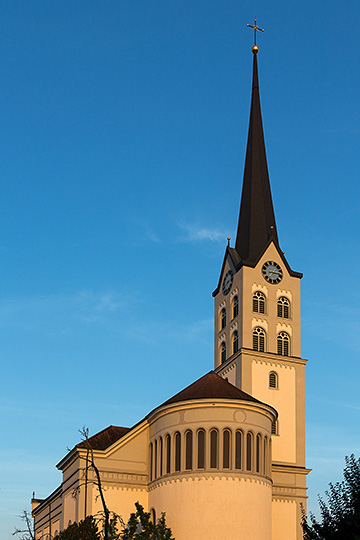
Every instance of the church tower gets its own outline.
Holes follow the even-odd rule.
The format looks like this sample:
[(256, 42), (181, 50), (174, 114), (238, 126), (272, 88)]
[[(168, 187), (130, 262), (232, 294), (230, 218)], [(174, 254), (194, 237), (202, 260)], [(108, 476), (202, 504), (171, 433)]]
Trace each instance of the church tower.
[(243, 391), (274, 407), (278, 413), (278, 420), (272, 425), (272, 540), (302, 539), (301, 523), (301, 503), (305, 509), (306, 495), (306, 476), (309, 471), (305, 467), (305, 360), (301, 358), (300, 311), (300, 281), (302, 274), (291, 269), (279, 244), (268, 171), (260, 104), (257, 58), (258, 48), (253, 46), (253, 75), (250, 117), (241, 202), (235, 247), (227, 246), (217, 288), (213, 293), (215, 304), (215, 372)]

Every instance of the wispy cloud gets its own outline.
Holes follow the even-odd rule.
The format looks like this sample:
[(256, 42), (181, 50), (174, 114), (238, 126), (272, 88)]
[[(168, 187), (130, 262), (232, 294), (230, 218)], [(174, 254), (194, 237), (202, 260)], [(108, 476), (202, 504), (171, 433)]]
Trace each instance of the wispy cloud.
[(128, 328), (126, 331), (127, 335), (136, 337), (139, 340), (150, 345), (154, 345), (159, 343), (159, 335), (163, 336), (161, 343), (165, 340), (172, 343), (197, 342), (203, 340), (208, 341), (208, 336), (212, 333), (213, 324), (212, 319), (204, 319), (202, 320), (194, 321), (188, 324), (180, 324), (178, 321), (175, 325), (173, 321), (145, 321), (142, 325), (138, 324), (135, 328)]
[(95, 292), (84, 290), (68, 295), (44, 295), (15, 298), (4, 300), (0, 303), (0, 326), (3, 330), (8, 329), (17, 329), (17, 331), (33, 331), (37, 328), (57, 333), (63, 333), (79, 324), (86, 324), (101, 323), (107, 321), (109, 317), (122, 313), (127, 302), (126, 295), (113, 292)]
[(210, 241), (214, 242), (225, 241), (227, 237), (227, 233), (224, 231), (217, 228), (209, 228), (200, 226), (185, 224), (179, 224), (179, 226), (185, 234), (180, 238), (180, 242), (195, 242)]

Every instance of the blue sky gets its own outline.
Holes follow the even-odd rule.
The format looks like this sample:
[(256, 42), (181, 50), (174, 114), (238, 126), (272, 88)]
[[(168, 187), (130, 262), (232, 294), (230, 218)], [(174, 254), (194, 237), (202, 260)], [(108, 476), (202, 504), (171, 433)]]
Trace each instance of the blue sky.
[(258, 38), (261, 100), (269, 166), (280, 243), (293, 270), (302, 271), (302, 356), (309, 359), (307, 370), (307, 466), (314, 469), (309, 478), (310, 509), (317, 509), (316, 496), (341, 477), (345, 454), (360, 454), (359, 346), (359, 167), (360, 65), (358, 38), (359, 2), (328, 1), (318, 9), (312, 1), (217, 1), (129, 0), (93, 2), (2, 0), (0, 23), (0, 183), (0, 354), (2, 369), (0, 403), (2, 442), (0, 446), (0, 537), (9, 540), (23, 508), (28, 508), (33, 489), (40, 499), (56, 488), (62, 478), (54, 466), (79, 439), (78, 428), (87, 425), (92, 434), (110, 424), (131, 426), (157, 405), (213, 368), (213, 290), (216, 286), (228, 235), (235, 239), (250, 105), (252, 32), (246, 28), (257, 12), (259, 25), (266, 30)]

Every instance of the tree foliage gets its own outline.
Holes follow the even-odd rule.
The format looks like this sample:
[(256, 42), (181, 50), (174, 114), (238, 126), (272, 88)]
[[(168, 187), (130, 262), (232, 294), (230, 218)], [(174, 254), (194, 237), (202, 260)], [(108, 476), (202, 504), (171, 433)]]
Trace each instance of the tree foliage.
[(319, 522), (311, 512), (308, 520), (303, 514), (302, 526), (305, 540), (360, 540), (360, 459), (356, 459), (353, 453), (350, 457), (346, 456), (345, 461), (346, 465), (343, 472), (344, 480), (333, 484), (329, 483), (329, 490), (325, 492), (327, 503), (319, 495), (319, 502), (321, 517)]
[[(120, 516), (111, 513), (108, 525), (107, 534), (109, 540), (174, 540), (171, 529), (166, 526), (165, 516), (164, 512), (156, 524), (152, 523), (150, 513), (144, 511), (143, 507), (138, 502), (135, 503), (136, 511), (132, 513), (126, 527)], [(52, 539), (55, 540), (105, 540), (105, 532), (102, 526), (104, 522), (103, 517), (89, 515), (78, 523), (71, 524)]]
[(131, 514), (127, 525), (120, 536), (121, 540), (174, 540), (172, 534), (171, 529), (166, 526), (165, 517), (165, 513), (162, 513), (160, 518), (156, 524), (152, 522), (150, 513), (144, 511), (143, 507), (138, 502), (134, 503), (137, 511)]
[(53, 540), (100, 540), (101, 538), (98, 528), (97, 524), (94, 517), (90, 515), (83, 520), (78, 523), (71, 524), (65, 529), (55, 536)]

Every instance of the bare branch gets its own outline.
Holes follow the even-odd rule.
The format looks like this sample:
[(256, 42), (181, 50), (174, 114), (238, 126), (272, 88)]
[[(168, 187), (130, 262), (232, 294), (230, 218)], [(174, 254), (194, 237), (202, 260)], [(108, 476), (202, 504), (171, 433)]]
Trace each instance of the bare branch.
[(13, 534), (12, 532), (13, 537), (15, 535), (21, 535), (19, 540), (35, 540), (35, 537), (33, 528), (31, 518), (27, 510), (24, 510), (21, 516), (19, 516), (22, 521), (23, 521), (25, 525), (25, 529), (21, 529), (15, 528)]

